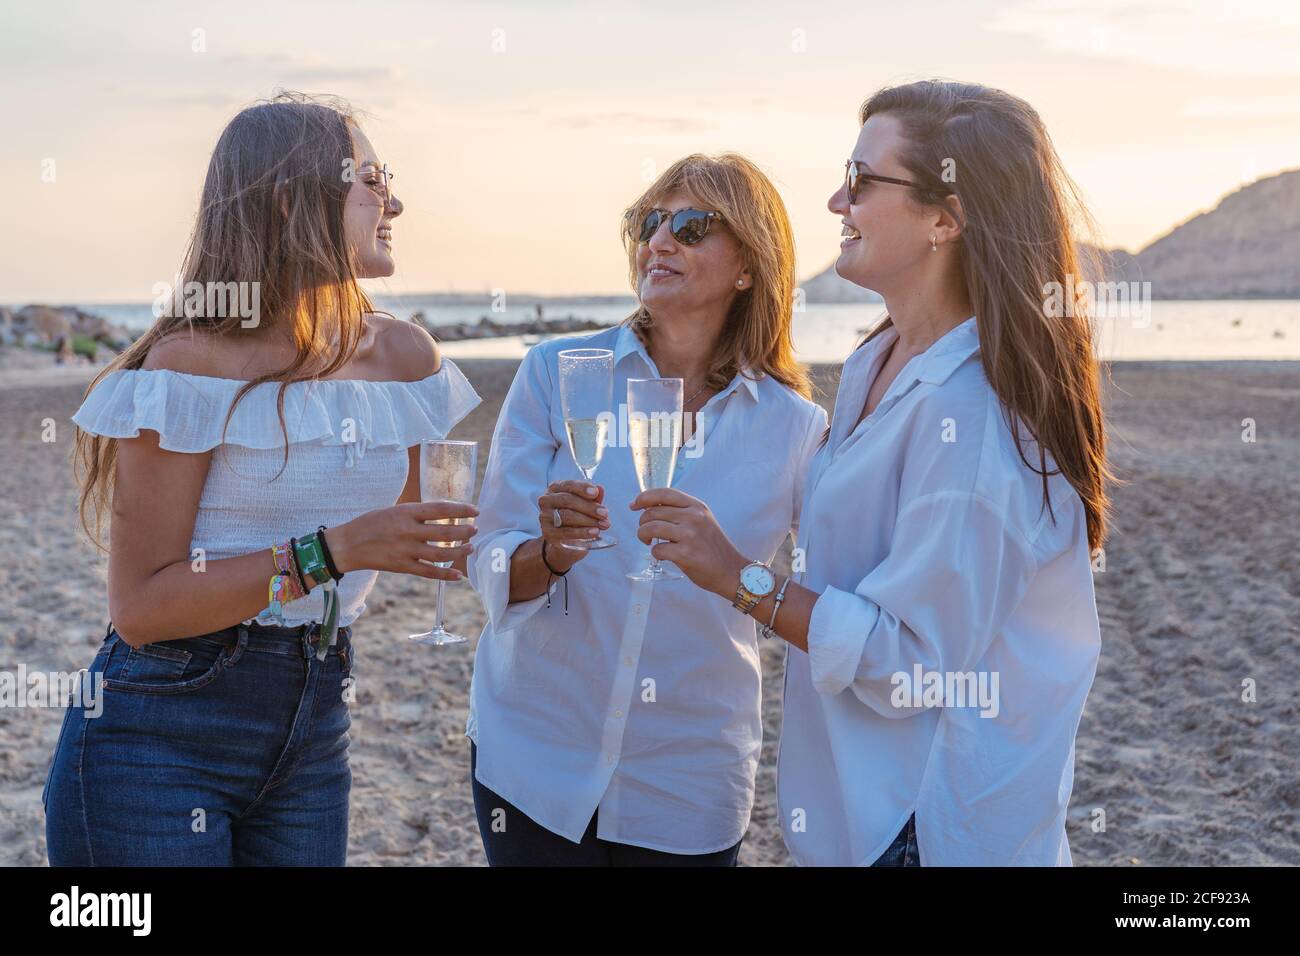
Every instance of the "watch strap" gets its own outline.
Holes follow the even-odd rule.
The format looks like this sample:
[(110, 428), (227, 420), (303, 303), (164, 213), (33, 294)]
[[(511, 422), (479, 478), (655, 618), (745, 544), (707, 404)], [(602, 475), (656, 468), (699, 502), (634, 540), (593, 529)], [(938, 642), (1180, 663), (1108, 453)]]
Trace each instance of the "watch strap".
[[(751, 614), (764, 597), (771, 592), (770, 590), (760, 595), (755, 594), (747, 589), (743, 582), (744, 570), (755, 565), (761, 566), (771, 572), (763, 562), (752, 562), (741, 571), (741, 580), (738, 584), (735, 598), (731, 605), (745, 614)], [(773, 584), (775, 584), (775, 576), (773, 576)]]

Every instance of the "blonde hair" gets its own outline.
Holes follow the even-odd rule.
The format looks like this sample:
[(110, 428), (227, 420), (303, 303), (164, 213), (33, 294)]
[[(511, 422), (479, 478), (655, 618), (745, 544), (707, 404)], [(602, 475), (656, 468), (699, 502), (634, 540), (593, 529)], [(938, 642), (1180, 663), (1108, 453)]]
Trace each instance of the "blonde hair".
[[(752, 286), (736, 295), (710, 363), (707, 384), (714, 389), (724, 388), (745, 366), (757, 374), (766, 374), (807, 398), (812, 394), (806, 367), (795, 359), (791, 335), (792, 310), (796, 285), (796, 267), (793, 234), (785, 207), (772, 182), (749, 160), (733, 152), (716, 155), (691, 154), (675, 162), (623, 213), (622, 236), (629, 260), (629, 279), (634, 292), (637, 288), (636, 258), (640, 223), (662, 198), (680, 190), (710, 210), (717, 211), (741, 245), (741, 255), (753, 281)], [(644, 341), (654, 321), (643, 305), (625, 320)]]

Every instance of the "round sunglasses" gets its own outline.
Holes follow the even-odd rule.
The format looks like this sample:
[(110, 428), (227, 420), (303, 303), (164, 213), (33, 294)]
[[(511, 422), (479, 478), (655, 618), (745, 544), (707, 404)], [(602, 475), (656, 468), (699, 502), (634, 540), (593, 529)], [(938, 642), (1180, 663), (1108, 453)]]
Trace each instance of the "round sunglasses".
[(658, 230), (664, 220), (670, 218), (670, 230), (675, 239), (683, 245), (693, 245), (699, 242), (706, 236), (713, 221), (723, 221), (721, 214), (715, 211), (706, 211), (688, 207), (672, 212), (656, 208), (649, 211), (641, 223), (638, 240), (641, 244), (648, 242)]

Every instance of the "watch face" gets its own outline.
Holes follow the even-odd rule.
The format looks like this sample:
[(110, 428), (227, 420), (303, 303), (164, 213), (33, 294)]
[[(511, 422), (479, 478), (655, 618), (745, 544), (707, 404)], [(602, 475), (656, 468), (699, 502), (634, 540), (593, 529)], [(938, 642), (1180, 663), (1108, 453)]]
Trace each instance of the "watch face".
[(746, 590), (755, 595), (764, 596), (773, 589), (775, 582), (774, 576), (769, 569), (761, 565), (750, 565), (742, 570), (740, 578), (742, 584)]

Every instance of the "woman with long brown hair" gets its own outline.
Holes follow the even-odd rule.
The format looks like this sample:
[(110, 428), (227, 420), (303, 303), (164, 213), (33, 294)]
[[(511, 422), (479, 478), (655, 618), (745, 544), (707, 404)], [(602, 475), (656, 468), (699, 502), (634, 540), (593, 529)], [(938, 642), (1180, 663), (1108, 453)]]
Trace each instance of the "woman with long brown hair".
[[(560, 367), (567, 349), (602, 350), (615, 406), (623, 406), (632, 379), (673, 379), (686, 414), (686, 443), (676, 452), (674, 484), (700, 495), (735, 528), (748, 551), (771, 558), (797, 522), (804, 464), (825, 427), (826, 412), (809, 400), (806, 373), (794, 359), (790, 333), (795, 285), (794, 243), (784, 205), (769, 179), (744, 157), (689, 155), (666, 170), (624, 213), (623, 238), (639, 308), (620, 326), (587, 337), (553, 340), (532, 348), (517, 374), (499, 416), (480, 500), (481, 532), (469, 571), (490, 618), (477, 646), (468, 727), (473, 798), (490, 865), (734, 865), (749, 820), (761, 741), (761, 675), (754, 624), (680, 580), (627, 580), (646, 559), (627, 506), (639, 489), (627, 439), (616, 425), (593, 483), (582, 479), (568, 448)], [(569, 548), (599, 535), (619, 543), (593, 552)], [(551, 600), (563, 578), (564, 599)]]
[(749, 567), (754, 552), (731, 540), (707, 505), (675, 490), (645, 492), (631, 506), (641, 512), (640, 537), (695, 582), (767, 622), (789, 644), (778, 784), (784, 839), (797, 863), (846, 865), (1069, 864), (1066, 815), (1073, 774), (1074, 738), (1101, 646), (1089, 557), (1105, 540), (1107, 472), (1099, 377), (1074, 231), (1082, 212), (1041, 120), (1028, 104), (1007, 93), (972, 84), (926, 81), (880, 90), (862, 105), (860, 135), (829, 208), (844, 223), (837, 273), (884, 296), (888, 316), (844, 364), (831, 428), (807, 478), (799, 539), (801, 574), (776, 586)]
[(96, 378), (76, 415), (82, 522), (98, 545), (103, 513), (111, 509), (107, 634), (86, 678), (103, 687), (102, 709), (69, 705), (45, 790), (49, 858), (52, 865), (340, 865), (345, 861), (349, 788), (347, 696), (353, 659), (351, 629), (380, 570), (455, 581), (463, 574), (425, 562), (466, 559), (473, 527), (424, 522), (473, 515), (472, 506), (419, 500), (418, 444), (441, 437), (479, 402), (470, 385), (421, 328), (376, 314), (356, 280), (393, 274), (392, 223), (403, 211), (375, 149), (342, 105), (284, 95), (241, 111), (223, 131), (210, 160), (195, 229), (175, 289), (158, 296), (153, 327)]

